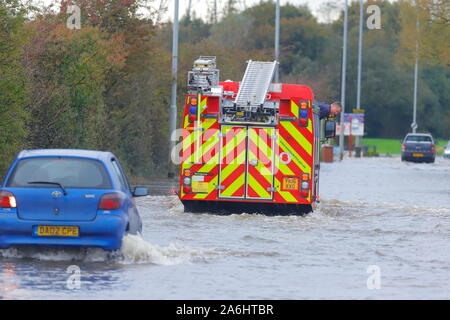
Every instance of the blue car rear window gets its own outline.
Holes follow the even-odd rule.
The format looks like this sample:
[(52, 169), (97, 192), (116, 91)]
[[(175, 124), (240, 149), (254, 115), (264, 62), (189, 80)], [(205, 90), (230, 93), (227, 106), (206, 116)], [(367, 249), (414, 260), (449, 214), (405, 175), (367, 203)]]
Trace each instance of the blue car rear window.
[(30, 182), (50, 182), (59, 183), (66, 188), (106, 189), (111, 189), (111, 183), (103, 165), (99, 162), (95, 160), (77, 158), (61, 157), (47, 157), (43, 158), (32, 158), (21, 160), (16, 166), (13, 173), (9, 179), (7, 185), (9, 187), (48, 187), (48, 185), (38, 184), (30, 184)]

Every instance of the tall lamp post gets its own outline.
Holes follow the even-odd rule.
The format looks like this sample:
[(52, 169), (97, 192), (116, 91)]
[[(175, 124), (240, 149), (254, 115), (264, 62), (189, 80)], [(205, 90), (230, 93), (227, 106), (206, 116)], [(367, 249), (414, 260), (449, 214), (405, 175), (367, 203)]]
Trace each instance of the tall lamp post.
[(341, 75), (341, 93), (342, 113), (340, 119), (340, 126), (341, 130), (340, 131), (339, 144), (340, 152), (339, 150), (340, 156), (340, 160), (343, 161), (344, 151), (344, 125), (345, 103), (346, 78), (347, 50), (347, 36), (348, 14), (348, 0), (345, 0), (344, 19), (343, 42), (342, 70)]
[[(357, 85), (357, 94), (356, 109), (360, 110), (361, 108), (360, 102), (361, 100), (361, 84), (362, 62), (362, 56), (363, 34), (363, 20), (364, 14), (363, 9), (364, 5), (363, 4), (363, 0), (360, 0), (360, 9), (359, 34), (358, 55), (358, 64)], [(358, 136), (356, 136), (356, 147), (361, 148), (362, 144), (362, 137)]]
[[(275, 23), (275, 59), (279, 64), (279, 56), (280, 54), (279, 45), (280, 39), (279, 41), (280, 35), (280, 0), (277, 0), (276, 3)], [(276, 68), (275, 79), (275, 83), (279, 83), (279, 67)]]
[(178, 53), (178, 45), (179, 23), (179, 0), (174, 0), (174, 11), (173, 32), (172, 55), (172, 77), (171, 98), (170, 109), (169, 132), (170, 146), (169, 150), (168, 177), (170, 178), (174, 177), (174, 174), (171, 156), (172, 150), (174, 150), (176, 141), (172, 139), (172, 134), (176, 131), (177, 115), (177, 106), (176, 102), (177, 96), (177, 75)]
[(417, 17), (416, 26), (417, 33), (416, 48), (415, 66), (414, 73), (414, 86), (413, 107), (413, 123), (411, 124), (412, 132), (415, 133), (418, 127), (417, 122), (417, 100), (418, 82), (419, 54), (419, 41), (418, 37), (419, 33), (419, 21)]

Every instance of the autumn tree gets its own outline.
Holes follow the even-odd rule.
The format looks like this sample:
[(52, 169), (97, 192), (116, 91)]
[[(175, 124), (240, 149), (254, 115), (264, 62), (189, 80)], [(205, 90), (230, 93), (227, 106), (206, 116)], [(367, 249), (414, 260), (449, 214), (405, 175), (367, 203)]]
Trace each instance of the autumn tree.
[(18, 1), (12, 0), (7, 1), (1, 0), (0, 3), (0, 178), (2, 177), (9, 163), (20, 149), (26, 145), (26, 139), (27, 133), (26, 126), (26, 122), (28, 115), (26, 107), (28, 99), (28, 85), (24, 69), (21, 64), (22, 54), (21, 48), (26, 43), (26, 37), (22, 27), (25, 20), (26, 10)]
[(400, 35), (400, 49), (399, 53), (404, 61), (411, 63), (415, 60), (417, 46), (419, 56), (421, 61), (425, 62), (431, 65), (450, 66), (450, 23), (449, 19), (450, 15), (450, 2), (443, 0), (400, 0), (402, 31)]

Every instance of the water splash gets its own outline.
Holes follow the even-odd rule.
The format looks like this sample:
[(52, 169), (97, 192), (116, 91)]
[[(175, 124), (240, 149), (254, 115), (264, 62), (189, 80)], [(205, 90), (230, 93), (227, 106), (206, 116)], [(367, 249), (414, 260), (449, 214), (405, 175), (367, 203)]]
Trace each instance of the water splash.
[(121, 257), (119, 261), (120, 263), (129, 264), (149, 264), (168, 265), (172, 265), (191, 262), (202, 257), (202, 250), (192, 249), (180, 244), (172, 243), (167, 246), (160, 246), (152, 244), (144, 240), (141, 236), (129, 235), (123, 239), (122, 246), (120, 251)]
[(56, 248), (34, 247), (25, 247), (5, 249), (0, 250), (0, 257), (8, 259), (32, 259), (42, 261), (63, 262), (70, 261), (90, 263), (101, 262), (124, 264), (143, 264), (172, 265), (191, 262), (203, 259), (203, 254), (204, 250), (193, 249), (176, 243), (172, 243), (166, 246), (158, 246), (144, 240), (141, 236), (133, 235), (128, 235), (123, 238), (121, 249), (113, 252), (106, 251), (99, 248)]

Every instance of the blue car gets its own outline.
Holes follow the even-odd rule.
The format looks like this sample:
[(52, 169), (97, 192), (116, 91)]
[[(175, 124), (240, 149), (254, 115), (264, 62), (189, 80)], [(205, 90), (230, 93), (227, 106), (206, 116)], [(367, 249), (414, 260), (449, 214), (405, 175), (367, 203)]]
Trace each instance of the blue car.
[(109, 251), (118, 250), (121, 246), (122, 239), (127, 233), (136, 234), (142, 232), (142, 222), (133, 199), (135, 197), (148, 195), (148, 189), (144, 187), (136, 187), (132, 192), (125, 175), (116, 157), (111, 152), (65, 149), (55, 150), (33, 150), (20, 152), (12, 164), (0, 186), (0, 249), (24, 245), (82, 247), (99, 247)]

